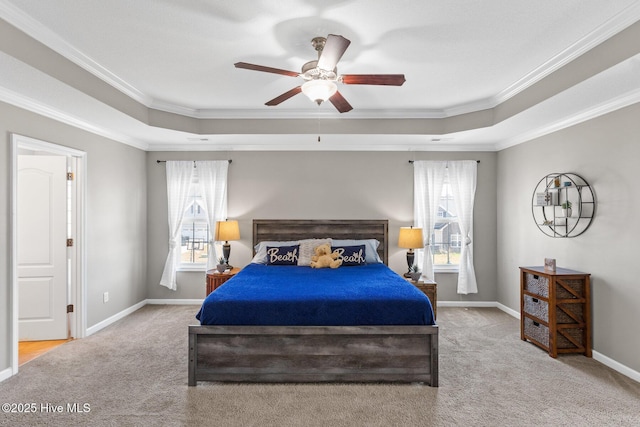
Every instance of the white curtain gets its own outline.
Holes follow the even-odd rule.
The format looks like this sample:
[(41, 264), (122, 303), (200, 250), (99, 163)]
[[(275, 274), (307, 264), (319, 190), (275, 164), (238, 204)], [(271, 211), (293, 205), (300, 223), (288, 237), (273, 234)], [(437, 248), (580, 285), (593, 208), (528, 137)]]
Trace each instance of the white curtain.
[(180, 251), (181, 227), (186, 209), (191, 201), (190, 195), (190, 191), (193, 179), (194, 167), (194, 161), (167, 161), (166, 166), (168, 210), (169, 236), (169, 251), (160, 282), (161, 285), (173, 290), (177, 290), (176, 281), (176, 273), (178, 262), (177, 251)]
[(433, 255), (431, 249), (431, 243), (441, 197), (447, 165), (447, 161), (414, 161), (414, 220), (415, 226), (423, 229), (423, 236), (426, 246), (424, 251), (418, 251), (418, 263), (422, 257), (422, 275), (430, 280), (434, 280), (434, 276)]
[[(221, 161), (197, 161), (196, 164), (198, 176), (198, 182), (206, 213), (208, 222), (212, 235), (215, 233), (216, 222), (226, 220), (227, 214), (227, 175), (229, 162), (226, 159)], [(213, 269), (217, 263), (218, 256), (213, 241), (210, 246), (209, 256), (207, 262), (207, 269)]]
[(459, 224), (462, 239), (461, 244), (461, 254), (458, 277), (457, 293), (461, 294), (478, 293), (477, 285), (473, 261), (473, 211), (477, 180), (477, 163), (474, 159), (470, 161), (457, 161), (449, 162), (448, 169), (449, 180), (452, 194), (457, 204)]

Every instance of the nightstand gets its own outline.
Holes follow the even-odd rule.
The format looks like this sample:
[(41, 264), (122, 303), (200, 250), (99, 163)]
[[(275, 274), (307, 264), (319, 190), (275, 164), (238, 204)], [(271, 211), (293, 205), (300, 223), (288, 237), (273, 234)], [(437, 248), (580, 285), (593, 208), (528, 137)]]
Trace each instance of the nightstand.
[(415, 281), (410, 279), (406, 279), (411, 283), (422, 291), (429, 299), (433, 308), (434, 316), (434, 321), (437, 314), (437, 283), (433, 281), (425, 279), (421, 279), (420, 281)]
[(208, 270), (206, 273), (206, 296), (207, 296), (216, 289), (240, 271), (240, 268), (235, 267), (228, 272), (220, 273), (216, 269)]

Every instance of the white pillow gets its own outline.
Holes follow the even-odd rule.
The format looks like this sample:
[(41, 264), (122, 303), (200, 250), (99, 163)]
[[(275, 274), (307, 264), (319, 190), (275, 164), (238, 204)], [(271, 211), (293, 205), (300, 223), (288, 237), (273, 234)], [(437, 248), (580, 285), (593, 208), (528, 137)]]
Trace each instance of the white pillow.
[(378, 263), (382, 263), (382, 261), (377, 253), (377, 249), (380, 243), (378, 240), (374, 239), (352, 240), (342, 240), (332, 239), (332, 246), (350, 246), (365, 245), (365, 261), (367, 264)]
[(263, 241), (255, 245), (254, 249), (256, 253), (251, 262), (259, 264), (267, 264), (267, 246), (271, 247), (290, 246), (297, 245), (299, 241)]
[(318, 246), (326, 243), (331, 246), (332, 242), (330, 238), (326, 238), (324, 239), (305, 239), (299, 241), (299, 247), (298, 266), (309, 266), (311, 262), (311, 257), (315, 255), (314, 249)]

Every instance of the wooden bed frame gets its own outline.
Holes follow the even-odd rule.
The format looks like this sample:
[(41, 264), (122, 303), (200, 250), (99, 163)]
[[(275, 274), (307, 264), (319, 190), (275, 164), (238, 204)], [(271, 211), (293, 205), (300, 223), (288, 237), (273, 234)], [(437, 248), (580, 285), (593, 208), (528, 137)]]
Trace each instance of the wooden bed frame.
[[(188, 384), (193, 387), (200, 381), (259, 382), (422, 382), (434, 387), (438, 387), (438, 327), (421, 325), (381, 326), (229, 326), (189, 326), (189, 353)], [(361, 239), (375, 238), (381, 242), (378, 252), (384, 263), (388, 263), (388, 220), (253, 220), (253, 244), (267, 240), (284, 241), (310, 238)]]

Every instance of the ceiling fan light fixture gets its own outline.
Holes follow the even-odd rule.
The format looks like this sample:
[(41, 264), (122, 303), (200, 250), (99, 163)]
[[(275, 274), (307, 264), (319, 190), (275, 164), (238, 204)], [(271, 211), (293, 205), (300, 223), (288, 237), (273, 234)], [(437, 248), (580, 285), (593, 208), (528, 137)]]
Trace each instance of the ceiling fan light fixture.
[(234, 63), (235, 67), (251, 70), (272, 73), (286, 76), (303, 78), (305, 83), (295, 87), (264, 104), (268, 106), (276, 106), (302, 92), (310, 99), (319, 105), (328, 99), (340, 113), (345, 113), (354, 109), (338, 90), (336, 83), (351, 85), (373, 85), (402, 86), (406, 80), (404, 74), (349, 74), (339, 75), (336, 66), (351, 42), (344, 37), (339, 35), (330, 34), (326, 37), (316, 37), (311, 41), (318, 54), (318, 59), (310, 61), (302, 65), (302, 73), (270, 67), (242, 62)]
[(337, 89), (336, 85), (333, 81), (316, 79), (305, 82), (302, 86), (302, 92), (310, 99), (315, 102), (319, 105), (323, 102), (327, 100), (336, 93)]

